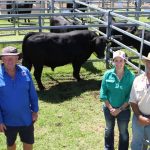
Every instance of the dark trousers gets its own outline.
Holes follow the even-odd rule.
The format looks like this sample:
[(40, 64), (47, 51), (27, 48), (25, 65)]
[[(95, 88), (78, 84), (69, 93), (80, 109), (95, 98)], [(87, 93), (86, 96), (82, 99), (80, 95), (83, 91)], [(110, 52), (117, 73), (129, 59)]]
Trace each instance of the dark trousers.
[(115, 117), (111, 115), (109, 109), (105, 106), (103, 106), (103, 110), (106, 123), (105, 134), (105, 146), (104, 150), (114, 150), (114, 134), (115, 120), (117, 120), (118, 127), (119, 131), (119, 141), (118, 150), (128, 150), (129, 142), (128, 124), (129, 122), (131, 113), (129, 108), (119, 113), (119, 115)]

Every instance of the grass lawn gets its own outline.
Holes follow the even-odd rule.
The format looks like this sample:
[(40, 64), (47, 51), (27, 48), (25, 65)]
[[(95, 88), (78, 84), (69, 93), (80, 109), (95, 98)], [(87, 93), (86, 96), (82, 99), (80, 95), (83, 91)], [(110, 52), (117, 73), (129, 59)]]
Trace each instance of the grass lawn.
[[(100, 62), (88, 63), (84, 64), (81, 70), (81, 77), (85, 79), (78, 83), (73, 79), (72, 74), (72, 69), (71, 65), (67, 65), (63, 67), (57, 67), (53, 73), (50, 68), (44, 68), (42, 80), (46, 88), (46, 90), (42, 92), (39, 92), (35, 80), (34, 81), (38, 92), (39, 100), (39, 105), (40, 109), (39, 114), (39, 118), (35, 125), (35, 140), (34, 149), (37, 150), (103, 150), (104, 142), (104, 130), (105, 124), (102, 109), (102, 103), (99, 99), (99, 90), (102, 76), (105, 70), (105, 65), (101, 60)], [(5, 139), (4, 135), (0, 132), (0, 150), (6, 150)], [(117, 150), (118, 132), (117, 128), (115, 128), (115, 149)], [(22, 145), (18, 137), (17, 142), (17, 150), (22, 150)], [(129, 127), (130, 135), (131, 133), (131, 124), (130, 122)], [(131, 135), (130, 138), (131, 141)]]

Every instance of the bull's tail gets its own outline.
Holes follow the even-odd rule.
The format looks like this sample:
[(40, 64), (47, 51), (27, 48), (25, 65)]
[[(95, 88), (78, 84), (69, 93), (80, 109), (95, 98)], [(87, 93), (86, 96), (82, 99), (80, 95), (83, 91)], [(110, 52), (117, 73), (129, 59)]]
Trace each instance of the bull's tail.
[(26, 41), (27, 41), (29, 37), (35, 34), (35, 32), (30, 32), (26, 34), (23, 40), (22, 47), (22, 65), (25, 66), (30, 70), (31, 70), (32, 66), (32, 64), (28, 56), (28, 49)]

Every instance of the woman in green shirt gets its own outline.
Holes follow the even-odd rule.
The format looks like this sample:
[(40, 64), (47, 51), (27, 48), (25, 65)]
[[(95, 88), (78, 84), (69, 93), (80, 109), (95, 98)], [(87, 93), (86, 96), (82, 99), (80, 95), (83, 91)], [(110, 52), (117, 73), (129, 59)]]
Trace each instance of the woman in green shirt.
[(105, 73), (102, 80), (100, 92), (100, 99), (105, 102), (104, 103), (103, 108), (106, 124), (105, 133), (105, 150), (114, 150), (114, 134), (115, 120), (117, 120), (117, 122), (119, 130), (119, 141), (118, 150), (128, 150), (129, 142), (128, 124), (130, 119), (130, 113), (129, 102), (128, 104), (131, 89), (134, 78), (134, 74), (130, 71), (128, 69), (125, 65), (125, 53), (119, 50), (113, 53), (113, 59), (114, 65), (115, 67), (105, 72)]

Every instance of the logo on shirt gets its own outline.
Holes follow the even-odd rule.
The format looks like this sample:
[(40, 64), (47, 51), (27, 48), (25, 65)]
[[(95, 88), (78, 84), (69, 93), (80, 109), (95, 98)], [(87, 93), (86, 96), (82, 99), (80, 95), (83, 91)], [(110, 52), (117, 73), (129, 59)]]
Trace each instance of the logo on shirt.
[(26, 76), (26, 72), (24, 71), (22, 71), (22, 76)]

